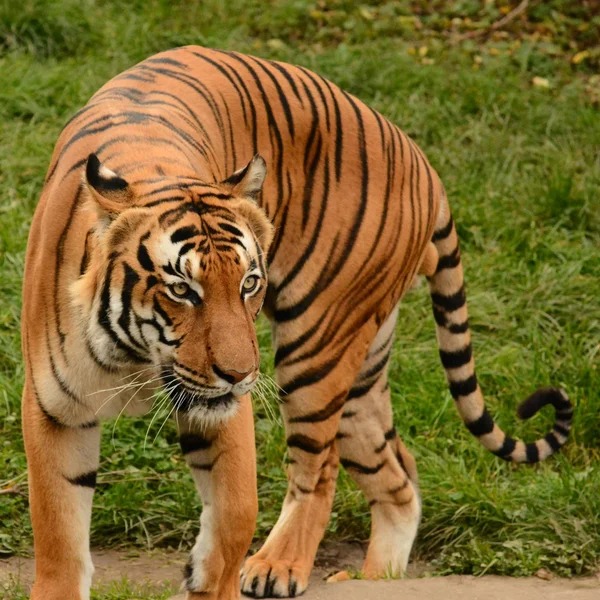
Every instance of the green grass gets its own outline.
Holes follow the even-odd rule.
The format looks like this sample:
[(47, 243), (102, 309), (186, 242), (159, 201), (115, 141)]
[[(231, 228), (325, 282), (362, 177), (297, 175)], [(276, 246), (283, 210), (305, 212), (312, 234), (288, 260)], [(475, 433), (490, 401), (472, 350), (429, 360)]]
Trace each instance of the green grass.
[[(567, 389), (577, 406), (573, 434), (563, 453), (534, 468), (508, 466), (484, 451), (459, 422), (439, 364), (426, 287), (411, 292), (402, 304), (390, 374), (396, 425), (419, 461), (424, 515), (416, 548), (417, 555), (433, 560), (439, 573), (531, 574), (542, 566), (562, 576), (595, 571), (600, 559), (600, 189), (598, 83), (593, 74), (597, 58), (599, 22), (571, 4), (557, 0), (534, 4), (529, 20), (501, 35), (452, 45), (444, 31), (477, 29), (498, 19), (503, 3), (447, 2), (431, 13), (424, 2), (368, 3), (295, 1), (268, 5), (258, 0), (196, 3), (159, 1), (27, 1), (0, 5), (0, 336), (0, 489), (18, 486), (0, 496), (0, 554), (30, 552), (31, 536), (19, 411), (23, 377), (19, 333), (20, 285), (28, 229), (54, 143), (64, 122), (110, 77), (156, 51), (187, 43), (207, 44), (302, 64), (323, 74), (388, 116), (419, 143), (445, 182), (462, 242), (479, 379), (493, 414), (507, 431), (531, 439), (545, 433), (553, 419), (546, 414), (527, 424), (515, 422), (515, 405), (537, 387), (551, 382)], [(153, 425), (146, 450), (143, 443), (150, 419), (125, 419), (105, 425), (101, 465), (92, 524), (93, 545), (190, 546), (197, 531), (200, 505), (178, 450), (174, 427)], [(258, 403), (256, 409), (260, 510), (256, 540), (262, 540), (275, 521), (285, 490), (283, 430)], [(342, 472), (327, 537), (367, 539), (368, 507), (347, 476)], [(272, 372), (268, 324), (261, 320), (259, 330), (265, 371)], [(547, 79), (549, 88), (532, 85), (535, 76)], [(589, 56), (575, 65), (572, 57), (585, 49)], [(128, 592), (116, 589), (112, 598), (125, 598)]]
[[(133, 598), (137, 598), (145, 600), (167, 600), (178, 591), (171, 586), (153, 586), (136, 584), (125, 579), (121, 581), (115, 581), (109, 585), (99, 586), (94, 586), (91, 596), (91, 600), (130, 600)], [(28, 600), (29, 597), (27, 589), (19, 583), (10, 581), (4, 585), (0, 585), (0, 592), (4, 593), (6, 598), (10, 598), (10, 600)]]

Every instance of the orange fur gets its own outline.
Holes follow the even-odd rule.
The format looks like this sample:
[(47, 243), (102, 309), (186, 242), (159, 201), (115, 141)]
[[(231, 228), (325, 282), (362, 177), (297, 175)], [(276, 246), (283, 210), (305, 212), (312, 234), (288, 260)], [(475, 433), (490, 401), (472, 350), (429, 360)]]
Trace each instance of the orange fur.
[(91, 572), (88, 531), (98, 457), (98, 418), (149, 412), (155, 387), (162, 382), (181, 426), (181, 445), (203, 501), (202, 526), (184, 579), (188, 598), (239, 599), (239, 568), (250, 543), (256, 512), (254, 448), (249, 392), (258, 373), (259, 353), (253, 323), (262, 306), (273, 323), (273, 343), (290, 459), (288, 491), (281, 516), (262, 549), (242, 566), (242, 588), (254, 597), (295, 596), (304, 591), (330, 511), (339, 464), (348, 470), (370, 501), (373, 531), (363, 571), (369, 577), (405, 571), (420, 515), (416, 463), (393, 428), (387, 372), (399, 302), (418, 272), (429, 276), (442, 357), (461, 418), (486, 447), (509, 461), (542, 459), (564, 443), (570, 424), (570, 404), (561, 392), (549, 389), (527, 401), (526, 413), (552, 402), (560, 415), (552, 435), (531, 445), (511, 441), (490, 419), (474, 376), (458, 245), (442, 183), (416, 144), (386, 119), (334, 85), (303, 68), (190, 45), (152, 57), (108, 82), (67, 125), (57, 143), (30, 233), (23, 290), (23, 336), (27, 375), (23, 398), (24, 433), (29, 465), (36, 559), (35, 600), (88, 600)]

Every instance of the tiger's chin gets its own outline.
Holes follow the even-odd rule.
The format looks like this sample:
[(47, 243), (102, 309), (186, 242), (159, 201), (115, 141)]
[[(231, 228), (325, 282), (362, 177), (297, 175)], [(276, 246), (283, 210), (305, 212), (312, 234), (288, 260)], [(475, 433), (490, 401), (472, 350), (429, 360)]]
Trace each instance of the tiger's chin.
[(173, 384), (175, 377), (171, 375), (163, 377), (166, 392), (178, 413), (183, 414), (190, 420), (209, 426), (221, 424), (231, 418), (237, 411), (239, 404), (238, 398), (231, 392), (217, 396), (206, 396), (185, 386), (180, 380), (175, 387)]

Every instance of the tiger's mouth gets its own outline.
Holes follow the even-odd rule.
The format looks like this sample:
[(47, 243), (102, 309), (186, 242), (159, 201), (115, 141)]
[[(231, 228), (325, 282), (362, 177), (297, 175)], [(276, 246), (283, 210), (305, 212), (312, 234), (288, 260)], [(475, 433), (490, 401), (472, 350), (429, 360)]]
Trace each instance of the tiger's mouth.
[(228, 411), (236, 401), (234, 394), (230, 392), (219, 395), (210, 395), (190, 387), (172, 370), (168, 371), (164, 371), (162, 375), (164, 390), (177, 411), (186, 413), (194, 409), (202, 408), (207, 411)]

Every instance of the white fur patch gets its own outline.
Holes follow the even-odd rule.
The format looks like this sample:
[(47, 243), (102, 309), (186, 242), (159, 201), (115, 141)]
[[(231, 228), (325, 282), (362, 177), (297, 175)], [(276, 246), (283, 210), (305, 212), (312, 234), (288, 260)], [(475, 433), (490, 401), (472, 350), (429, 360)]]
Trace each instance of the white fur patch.
[(204, 590), (207, 584), (206, 568), (204, 564), (206, 560), (214, 550), (214, 522), (212, 506), (204, 504), (200, 520), (200, 532), (197, 538), (191, 553), (192, 573), (187, 583), (189, 590), (200, 592)]
[(370, 566), (386, 576), (395, 577), (405, 574), (408, 564), (413, 543), (416, 537), (420, 516), (420, 503), (416, 492), (411, 503), (402, 507), (396, 507), (395, 513), (392, 518), (389, 510), (383, 510), (375, 504), (372, 510), (372, 532), (368, 552)]

